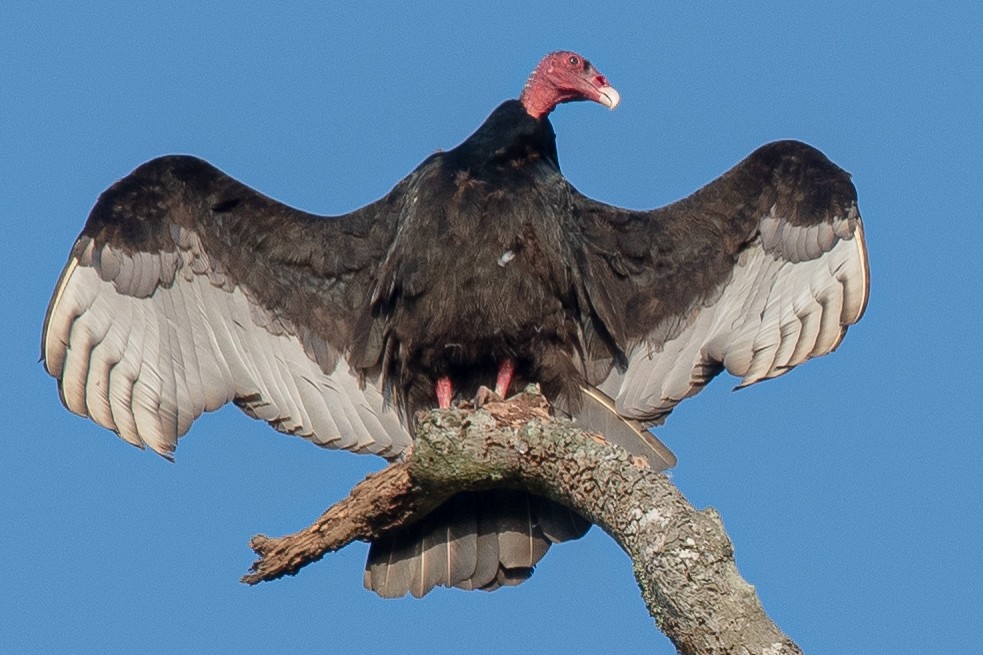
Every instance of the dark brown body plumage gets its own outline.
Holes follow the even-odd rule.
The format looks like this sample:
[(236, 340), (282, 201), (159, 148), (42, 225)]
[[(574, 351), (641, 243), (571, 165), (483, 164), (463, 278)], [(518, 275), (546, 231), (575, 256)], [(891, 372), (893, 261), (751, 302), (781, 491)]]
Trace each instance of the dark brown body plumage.
[(581, 321), (587, 315), (582, 304), (586, 293), (565, 231), (572, 190), (563, 182), (556, 159), (555, 138), (549, 120), (532, 120), (515, 100), (501, 106), (472, 137), (453, 150), (433, 156), (415, 171), (406, 193), (409, 201), (400, 219), (399, 237), (380, 269), (372, 310), (387, 362), (386, 371), (411, 409), (434, 406), (433, 381), (447, 374), (463, 397), (471, 398), (479, 386), (493, 382), (500, 361), (514, 358), (517, 366), (516, 387), (533, 382), (540, 383), (549, 397), (576, 398), (585, 380)]
[[(414, 411), (435, 406), (434, 381), (447, 375), (462, 399), (493, 381), (501, 361), (516, 361), (515, 386), (537, 381), (559, 410), (663, 468), (673, 465), (672, 453), (645, 431), (725, 368), (745, 384), (780, 375), (808, 359), (830, 352), (865, 309), (868, 281), (862, 229), (850, 177), (809, 145), (789, 141), (766, 145), (702, 190), (668, 207), (636, 213), (581, 196), (560, 174), (552, 126), (545, 115), (533, 119), (519, 101), (507, 101), (460, 147), (431, 156), (381, 200), (341, 217), (320, 217), (283, 206), (192, 157), (173, 156), (150, 161), (106, 191), (91, 212), (51, 301), (43, 332), (43, 359), (69, 409), (99, 422), (129, 442), (169, 456), (196, 416), (230, 402), (279, 429), (324, 445), (396, 458), (409, 449)], [(376, 542), (371, 549), (365, 584), (383, 595), (425, 594), (436, 585), (489, 589), (524, 580), (552, 542), (579, 537), (589, 524), (554, 502), (504, 489), (459, 496), (416, 526)]]

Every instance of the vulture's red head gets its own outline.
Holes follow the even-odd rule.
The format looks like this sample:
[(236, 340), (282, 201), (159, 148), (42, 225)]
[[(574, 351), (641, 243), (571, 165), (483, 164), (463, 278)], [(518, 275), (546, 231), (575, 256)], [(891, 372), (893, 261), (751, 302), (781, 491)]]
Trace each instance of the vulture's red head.
[(549, 54), (540, 62), (529, 78), (520, 96), (520, 100), (528, 113), (536, 119), (548, 115), (559, 103), (584, 100), (594, 101), (612, 109), (620, 102), (620, 96), (616, 90), (609, 85), (605, 77), (587, 60), (579, 54), (569, 51), (558, 51)]

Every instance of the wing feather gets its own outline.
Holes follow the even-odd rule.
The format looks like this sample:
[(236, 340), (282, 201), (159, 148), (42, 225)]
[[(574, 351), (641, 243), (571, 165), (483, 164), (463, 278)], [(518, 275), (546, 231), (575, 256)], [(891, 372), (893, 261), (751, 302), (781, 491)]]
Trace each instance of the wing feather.
[[(164, 425), (158, 410), (160, 406), (160, 400), (165, 392), (160, 368), (170, 364), (160, 360), (159, 333), (159, 324), (154, 306), (150, 303), (142, 302), (125, 314), (134, 314), (137, 320), (142, 322), (144, 328), (140, 345), (139, 369), (133, 383), (130, 408), (141, 439), (154, 450), (165, 457), (170, 457), (176, 445), (176, 437), (173, 443), (166, 437)], [(85, 318), (84, 314), (79, 320)]]
[[(109, 393), (110, 389), (111, 372), (114, 366), (121, 360), (123, 352), (121, 344), (123, 340), (121, 333), (123, 328), (120, 323), (114, 322), (111, 326), (105, 338), (93, 349), (90, 357), (89, 370), (86, 388), (87, 410), (95, 419), (99, 423), (115, 429), (115, 422), (113, 418)], [(105, 393), (99, 392), (106, 389)]]
[[(66, 322), (71, 332), (70, 356), (61, 358), (64, 362), (64, 372), (63, 399), (67, 407), (75, 413), (87, 413), (86, 390), (90, 356), (92, 349), (99, 344), (110, 328), (109, 316), (101, 308), (97, 308), (86, 322), (80, 322), (77, 318)], [(79, 308), (74, 303), (71, 309), (73, 313)], [(75, 294), (71, 294), (68, 299), (75, 300)], [(66, 345), (69, 339), (65, 339)]]
[(129, 320), (121, 323), (126, 328), (118, 347), (124, 352), (117, 364), (110, 370), (110, 382), (109, 399), (113, 417), (113, 428), (108, 423), (105, 426), (116, 431), (118, 435), (130, 444), (143, 448), (145, 444), (139, 435), (135, 419), (131, 410), (132, 403), (133, 385), (139, 374), (142, 349), (140, 345), (144, 330), (143, 320)]
[[(247, 414), (267, 421), (280, 431), (303, 436), (320, 445), (395, 456), (408, 446), (410, 438), (398, 412), (386, 402), (377, 374), (352, 370), (344, 356), (359, 313), (364, 309), (373, 275), (370, 265), (389, 242), (388, 212), (370, 207), (342, 218), (320, 218), (298, 212), (256, 193), (197, 159), (171, 156), (147, 163), (102, 195), (77, 242), (50, 303), (42, 338), (42, 355), (47, 371), (58, 379), (62, 400), (70, 410), (117, 432), (126, 441), (169, 457), (196, 417), (234, 400)], [(379, 206), (399, 200), (388, 196)]]
[[(173, 376), (174, 392), (175, 434), (186, 433), (195, 417), (204, 411), (203, 395), (196, 357), (190, 341), (196, 327), (185, 311), (183, 300), (185, 290), (181, 289), (172, 294), (160, 294), (160, 310), (166, 330), (168, 347), (174, 367)], [(188, 325), (190, 329), (186, 330), (179, 329), (181, 325)]]
[(723, 368), (740, 379), (739, 387), (781, 375), (806, 360), (834, 351), (849, 326), (861, 318), (867, 302), (870, 276), (855, 190), (848, 176), (814, 148), (795, 142), (777, 142), (761, 148), (725, 175), (690, 197), (662, 209), (645, 212), (621, 210), (575, 195), (575, 214), (582, 239), (584, 274), (591, 280), (588, 292), (601, 319), (629, 312), (625, 318), (605, 322), (628, 361), (625, 369), (613, 368), (598, 388), (614, 398), (618, 413), (649, 425), (658, 423), (683, 399), (696, 393)]
[[(161, 364), (155, 368), (161, 379), (161, 392), (157, 400), (157, 412), (162, 424), (162, 437), (167, 434), (178, 432), (178, 409), (180, 401), (177, 378), (179, 374), (183, 377), (184, 362), (180, 353), (176, 351), (172, 332), (168, 323), (167, 311), (172, 303), (168, 302), (168, 296), (173, 294), (156, 294), (151, 298), (153, 315), (157, 322), (157, 344), (158, 348), (156, 360)], [(145, 261), (148, 269), (159, 268)]]

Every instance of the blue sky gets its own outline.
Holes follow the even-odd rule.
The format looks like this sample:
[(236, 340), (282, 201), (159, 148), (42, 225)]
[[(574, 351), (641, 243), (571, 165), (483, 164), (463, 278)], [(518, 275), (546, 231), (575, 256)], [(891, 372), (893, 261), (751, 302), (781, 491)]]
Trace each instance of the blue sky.
[(695, 505), (717, 507), (735, 544), (738, 565), (776, 621), (809, 653), (947, 653), (978, 647), (983, 619), (983, 533), (980, 287), (983, 166), (983, 11), (978, 3), (946, 3), (944, 10), (903, 3), (826, 2), (809, 9), (776, 2), (631, 4), (607, 11), (595, 3), (494, 3), (374, 10), (309, 3), (274, 8), (242, 1), (233, 10), (175, 1), (93, 9), (80, 2), (0, 9), (0, 210), (4, 227), (2, 393), (8, 409), (0, 459), (0, 650), (11, 653), (196, 652), (674, 652), (645, 612), (626, 557), (600, 530), (553, 550), (527, 585), (490, 594), (444, 591), (420, 600), (383, 601), (360, 588), (365, 545), (355, 545), (285, 580), (248, 589), (237, 581), (253, 559), (245, 544), (253, 533), (281, 534), (301, 528), (381, 461), (318, 449), (227, 408), (198, 421), (171, 464), (66, 411), (37, 360), (43, 312), (67, 253), (100, 191), (143, 161), (168, 152), (194, 153), (279, 200), (322, 214), (349, 211), (382, 195), (431, 151), (461, 142), (501, 100), (515, 96), (538, 59), (550, 49), (576, 49), (591, 59), (622, 95), (615, 112), (585, 103), (560, 107), (553, 117), (563, 171), (578, 188), (597, 199), (637, 208), (658, 206), (694, 191), (768, 140), (797, 137), (818, 147), (854, 175), (868, 234), (873, 279), (869, 312), (836, 353), (774, 381), (732, 394), (733, 380), (722, 379), (679, 408), (659, 434), (680, 457), (672, 478)]

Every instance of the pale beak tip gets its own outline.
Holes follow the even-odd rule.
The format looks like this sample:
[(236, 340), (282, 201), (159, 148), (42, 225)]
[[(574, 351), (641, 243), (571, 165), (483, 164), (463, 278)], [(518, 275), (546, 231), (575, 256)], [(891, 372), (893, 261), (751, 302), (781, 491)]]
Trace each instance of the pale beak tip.
[(612, 87), (608, 85), (598, 88), (599, 97), (598, 102), (612, 110), (617, 107), (620, 102), (620, 94)]

